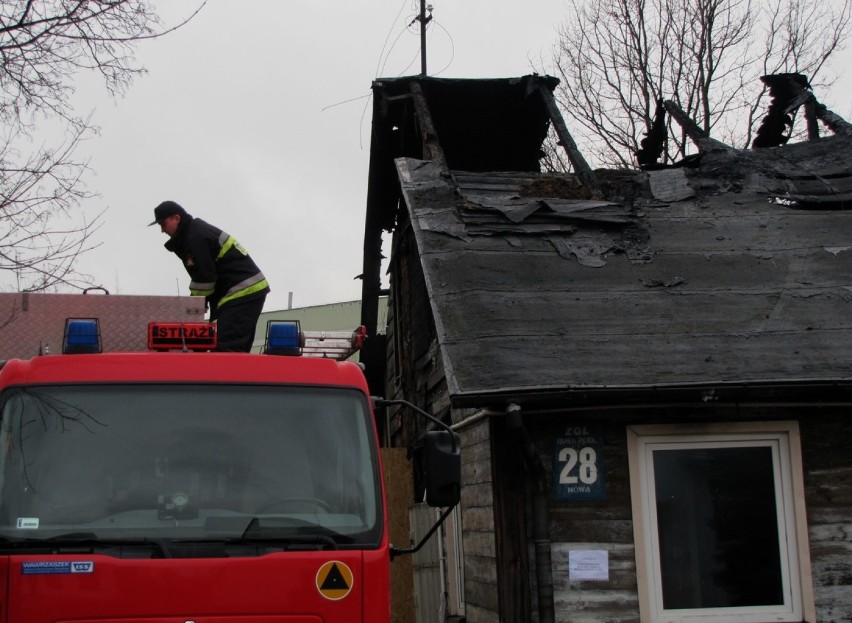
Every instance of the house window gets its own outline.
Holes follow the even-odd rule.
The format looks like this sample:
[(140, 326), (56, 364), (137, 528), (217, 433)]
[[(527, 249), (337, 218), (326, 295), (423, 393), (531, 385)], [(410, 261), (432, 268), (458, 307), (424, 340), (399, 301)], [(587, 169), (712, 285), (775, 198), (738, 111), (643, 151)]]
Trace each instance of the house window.
[(814, 620), (798, 427), (794, 422), (711, 425), (637, 426), (628, 428), (628, 444), (641, 618), (643, 623), (747, 623)]

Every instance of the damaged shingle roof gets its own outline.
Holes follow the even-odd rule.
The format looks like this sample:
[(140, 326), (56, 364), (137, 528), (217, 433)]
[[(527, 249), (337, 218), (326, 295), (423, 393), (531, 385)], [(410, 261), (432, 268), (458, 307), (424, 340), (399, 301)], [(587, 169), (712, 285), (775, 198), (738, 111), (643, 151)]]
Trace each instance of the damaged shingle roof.
[(852, 213), (845, 210), (852, 185), (852, 140), (847, 136), (832, 136), (812, 142), (757, 151), (714, 150), (693, 161), (691, 167), (621, 175), (621, 185), (633, 189), (606, 202), (572, 193), (573, 177), (531, 173), (443, 172), (435, 163), (402, 157), (395, 162), (419, 251), (451, 394), (457, 404), (482, 404), (486, 398), (548, 393), (803, 383), (847, 383), (852, 380)]

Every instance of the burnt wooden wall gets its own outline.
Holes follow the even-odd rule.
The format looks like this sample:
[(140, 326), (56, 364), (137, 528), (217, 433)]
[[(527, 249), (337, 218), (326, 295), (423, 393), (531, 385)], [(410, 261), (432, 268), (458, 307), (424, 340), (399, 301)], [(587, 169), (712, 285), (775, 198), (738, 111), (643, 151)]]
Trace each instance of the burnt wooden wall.
[[(472, 410), (451, 410), (443, 362), (437, 342), (430, 305), (414, 239), (409, 228), (402, 224), (395, 239), (390, 269), (390, 286), (387, 335), (387, 397), (407, 399), (448, 423), (452, 417), (457, 422), (473, 414)], [(464, 563), (464, 594), (466, 622), (471, 623), (513, 619), (500, 619), (497, 554), (495, 535), (491, 434), (488, 419), (459, 429), (462, 444), (462, 483), (461, 516)], [(401, 409), (395, 409), (390, 418), (390, 444), (416, 447), (417, 438), (423, 431), (423, 422)], [(415, 485), (415, 499), (423, 494)]]
[[(386, 397), (406, 399), (442, 419), (449, 414), (449, 402), (444, 371), (437, 344), (436, 335), (422, 270), (417, 257), (416, 245), (409, 228), (403, 224), (394, 239), (390, 271), (390, 290), (388, 302)], [(423, 421), (409, 414), (400, 413), (391, 424), (391, 430), (399, 445), (411, 445), (423, 429)]]
[(497, 586), (499, 598), (499, 621), (531, 621), (531, 590), (529, 578), (523, 571), (530, 568), (530, 561), (535, 559), (529, 556), (526, 545), (528, 536), (534, 528), (527, 529), (526, 490), (528, 468), (525, 464), (519, 441), (526, 442), (517, 432), (507, 426), (504, 418), (490, 418), (493, 480), (501, 485), (493, 489), (494, 535), (497, 558), (495, 562), (497, 569)]

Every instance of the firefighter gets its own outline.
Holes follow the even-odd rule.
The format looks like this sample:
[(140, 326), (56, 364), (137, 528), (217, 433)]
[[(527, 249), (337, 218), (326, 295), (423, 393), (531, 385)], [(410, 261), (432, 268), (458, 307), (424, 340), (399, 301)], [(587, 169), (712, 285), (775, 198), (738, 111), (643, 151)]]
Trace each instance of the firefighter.
[(217, 350), (249, 352), (253, 343), (257, 322), (262, 310), (266, 296), (270, 290), (267, 280), (247, 252), (233, 237), (201, 219), (192, 217), (184, 208), (174, 201), (163, 201), (154, 210), (155, 220), (148, 226), (157, 225), (170, 237), (164, 246), (180, 258), (191, 279), (189, 287), (192, 295), (205, 297), (211, 320), (217, 322), (218, 343)]

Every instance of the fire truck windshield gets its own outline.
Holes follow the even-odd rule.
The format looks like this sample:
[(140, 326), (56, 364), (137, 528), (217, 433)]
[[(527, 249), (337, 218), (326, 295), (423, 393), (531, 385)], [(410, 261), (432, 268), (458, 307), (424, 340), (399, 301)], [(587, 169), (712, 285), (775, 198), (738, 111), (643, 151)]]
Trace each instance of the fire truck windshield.
[(367, 399), (361, 393), (343, 388), (241, 385), (109, 385), (16, 387), (4, 392), (0, 433), (0, 539), (8, 543), (59, 540), (72, 534), (90, 541), (196, 543), (256, 538), (268, 543), (312, 543), (341, 549), (378, 547), (381, 538), (380, 479)]

